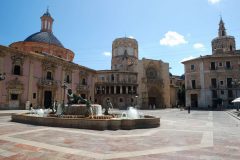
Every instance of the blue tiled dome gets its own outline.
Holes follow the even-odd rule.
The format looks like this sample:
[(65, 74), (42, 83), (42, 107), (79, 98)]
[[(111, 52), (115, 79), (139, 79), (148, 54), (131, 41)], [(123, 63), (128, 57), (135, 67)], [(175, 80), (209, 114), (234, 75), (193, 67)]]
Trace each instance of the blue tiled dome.
[(64, 47), (61, 43), (53, 34), (54, 33), (48, 32), (39, 32), (35, 33), (31, 35), (23, 41), (28, 42), (41, 42), (51, 44), (56, 45), (60, 47)]

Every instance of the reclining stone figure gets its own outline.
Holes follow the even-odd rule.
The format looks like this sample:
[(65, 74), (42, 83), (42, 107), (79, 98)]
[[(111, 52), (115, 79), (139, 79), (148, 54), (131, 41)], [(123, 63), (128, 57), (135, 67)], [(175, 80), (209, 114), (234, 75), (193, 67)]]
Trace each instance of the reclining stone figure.
[(73, 104), (86, 104), (87, 110), (86, 116), (92, 115), (92, 111), (91, 102), (88, 100), (81, 97), (80, 94), (78, 97), (75, 93), (74, 95), (71, 89), (68, 89), (67, 96), (68, 101), (68, 105), (71, 106)]

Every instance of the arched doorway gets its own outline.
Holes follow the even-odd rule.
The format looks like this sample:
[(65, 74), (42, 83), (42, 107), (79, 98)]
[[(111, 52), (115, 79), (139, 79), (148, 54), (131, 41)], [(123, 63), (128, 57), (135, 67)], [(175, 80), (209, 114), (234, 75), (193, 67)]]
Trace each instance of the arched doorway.
[(148, 105), (149, 109), (162, 108), (163, 106), (163, 99), (161, 94), (159, 90), (155, 87), (151, 87), (148, 91)]

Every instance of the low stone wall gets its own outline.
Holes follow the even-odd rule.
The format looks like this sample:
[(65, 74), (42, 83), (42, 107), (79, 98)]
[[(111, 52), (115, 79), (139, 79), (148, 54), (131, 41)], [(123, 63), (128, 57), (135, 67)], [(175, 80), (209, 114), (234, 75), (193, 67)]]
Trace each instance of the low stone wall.
[(77, 128), (83, 129), (102, 130), (108, 130), (106, 129), (112, 130), (116, 130), (121, 129), (126, 130), (142, 128), (152, 128), (159, 127), (160, 125), (160, 118), (158, 118), (150, 116), (146, 116), (146, 118), (142, 119), (120, 119), (116, 118), (110, 119), (99, 119), (79, 118), (70, 118), (50, 117), (43, 117), (35, 116), (27, 114), (15, 114), (13, 115), (12, 116), (12, 120), (13, 122), (17, 122), (36, 125), (50, 126), (55, 127)]
[(67, 106), (66, 104), (65, 109), (65, 110), (64, 114), (67, 115), (85, 115), (87, 111), (87, 108), (85, 104), (72, 104), (74, 105)]

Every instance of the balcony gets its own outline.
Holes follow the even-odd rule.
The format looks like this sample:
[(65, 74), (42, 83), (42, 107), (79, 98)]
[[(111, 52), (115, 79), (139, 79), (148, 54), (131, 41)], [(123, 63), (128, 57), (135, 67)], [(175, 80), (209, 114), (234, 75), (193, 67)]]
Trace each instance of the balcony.
[(218, 67), (210, 67), (209, 70), (212, 71), (218, 70)]
[(186, 90), (200, 90), (201, 88), (201, 86), (197, 86), (193, 87), (192, 86), (188, 86), (187, 85)]
[(38, 83), (39, 86), (44, 87), (57, 87), (58, 86), (58, 82), (55, 80), (41, 79), (40, 79)]
[(147, 79), (147, 83), (156, 84), (164, 85), (162, 84), (164, 84), (162, 79)]
[(232, 70), (233, 68), (233, 66), (227, 66), (226, 65), (225, 70)]
[(77, 91), (79, 92), (88, 91), (88, 86), (85, 84), (86, 85), (80, 84), (78, 85), (77, 86)]

